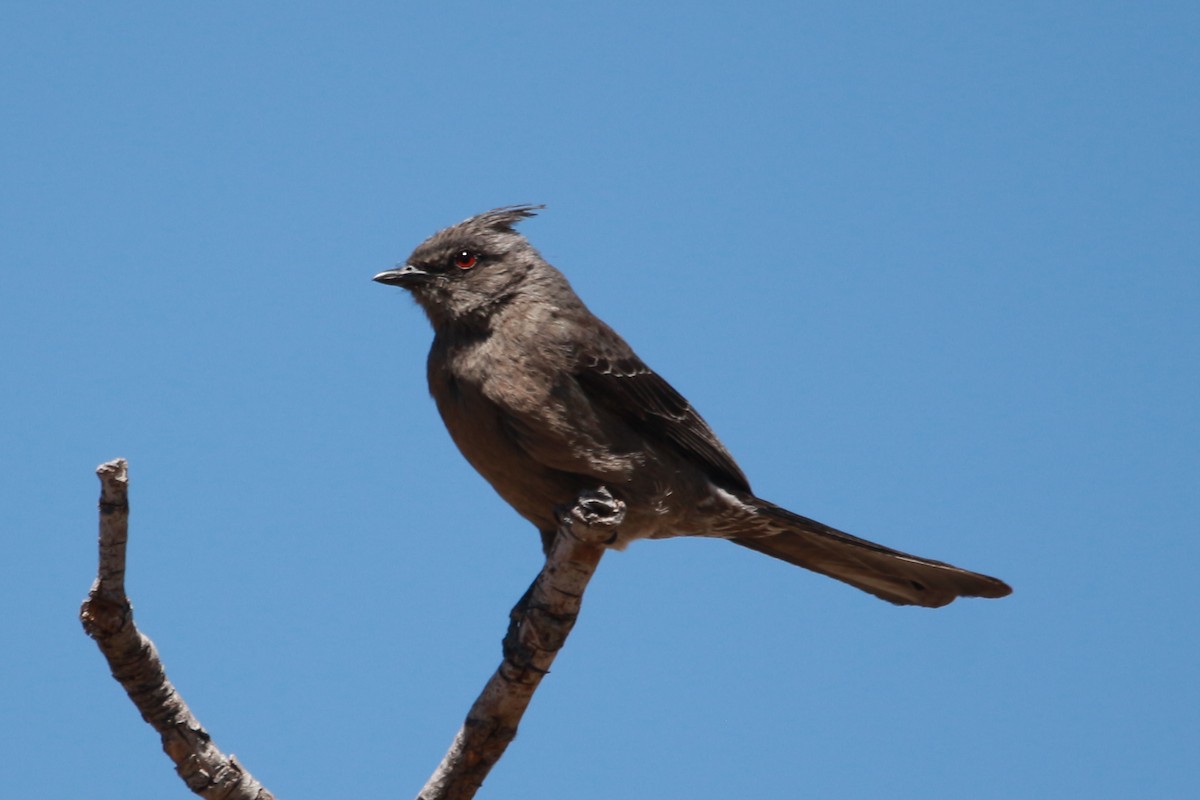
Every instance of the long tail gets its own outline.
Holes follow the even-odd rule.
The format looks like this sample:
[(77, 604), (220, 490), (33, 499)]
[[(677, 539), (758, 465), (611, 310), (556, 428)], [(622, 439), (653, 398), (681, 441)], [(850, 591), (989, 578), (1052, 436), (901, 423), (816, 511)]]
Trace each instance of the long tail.
[(961, 569), (948, 564), (911, 555), (850, 535), (757, 498), (745, 498), (756, 510), (754, 525), (762, 533), (731, 537), (730, 541), (801, 567), (832, 577), (894, 604), (938, 607), (946, 605), (959, 597), (999, 598), (1009, 595), (1013, 589), (999, 579)]

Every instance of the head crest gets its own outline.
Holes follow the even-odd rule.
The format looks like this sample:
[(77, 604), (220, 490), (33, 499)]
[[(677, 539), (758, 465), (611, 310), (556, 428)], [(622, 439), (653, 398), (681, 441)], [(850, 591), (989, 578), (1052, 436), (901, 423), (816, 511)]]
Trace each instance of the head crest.
[(538, 210), (545, 209), (544, 205), (521, 204), (497, 208), (483, 213), (464, 221), (463, 225), (467, 224), (497, 231), (514, 232), (514, 226), (518, 223), (527, 218), (535, 216)]

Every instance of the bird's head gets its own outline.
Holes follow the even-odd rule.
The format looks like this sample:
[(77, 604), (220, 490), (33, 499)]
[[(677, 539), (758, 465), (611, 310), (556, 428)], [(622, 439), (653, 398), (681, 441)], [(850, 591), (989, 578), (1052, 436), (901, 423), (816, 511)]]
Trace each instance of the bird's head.
[(436, 328), (445, 325), (468, 325), (485, 323), (493, 312), (513, 297), (526, 282), (531, 274), (548, 267), (537, 252), (514, 226), (544, 206), (520, 205), (499, 208), (475, 216), (437, 232), (417, 247), (404, 264), (375, 275), (375, 281), (408, 289), (427, 313)]

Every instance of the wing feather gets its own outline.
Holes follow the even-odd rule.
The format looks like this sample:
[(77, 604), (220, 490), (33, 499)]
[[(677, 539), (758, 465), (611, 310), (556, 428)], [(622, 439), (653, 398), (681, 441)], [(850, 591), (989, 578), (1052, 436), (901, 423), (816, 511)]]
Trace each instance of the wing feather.
[(705, 468), (714, 483), (731, 490), (750, 492), (749, 481), (708, 425), (684, 397), (640, 359), (619, 336), (606, 327), (589, 352), (581, 353), (576, 364), (575, 379), (590, 398), (624, 420), (649, 440), (675, 449), (687, 459)]

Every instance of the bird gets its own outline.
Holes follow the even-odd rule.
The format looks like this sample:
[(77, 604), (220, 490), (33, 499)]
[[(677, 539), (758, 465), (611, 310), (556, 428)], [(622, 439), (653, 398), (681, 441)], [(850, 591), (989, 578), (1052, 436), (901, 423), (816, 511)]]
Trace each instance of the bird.
[(447, 430), (464, 457), (517, 512), (537, 528), (547, 553), (557, 530), (557, 512), (587, 493), (605, 489), (625, 505), (625, 516), (607, 547), (621, 550), (632, 541), (694, 535), (722, 539), (843, 582), (893, 604), (940, 608), (959, 597), (1001, 598), (1012, 592), (1002, 580), (877, 544), (800, 515), (756, 496), (740, 467), (694, 407), (660, 375), (645, 364), (621, 336), (588, 309), (561, 271), (550, 265), (515, 226), (545, 207), (540, 205), (509, 205), (481, 213), (438, 231), (420, 244), (403, 264), (374, 275), (373, 281), (406, 289), (428, 316), (434, 335), (427, 361), (428, 387)]

